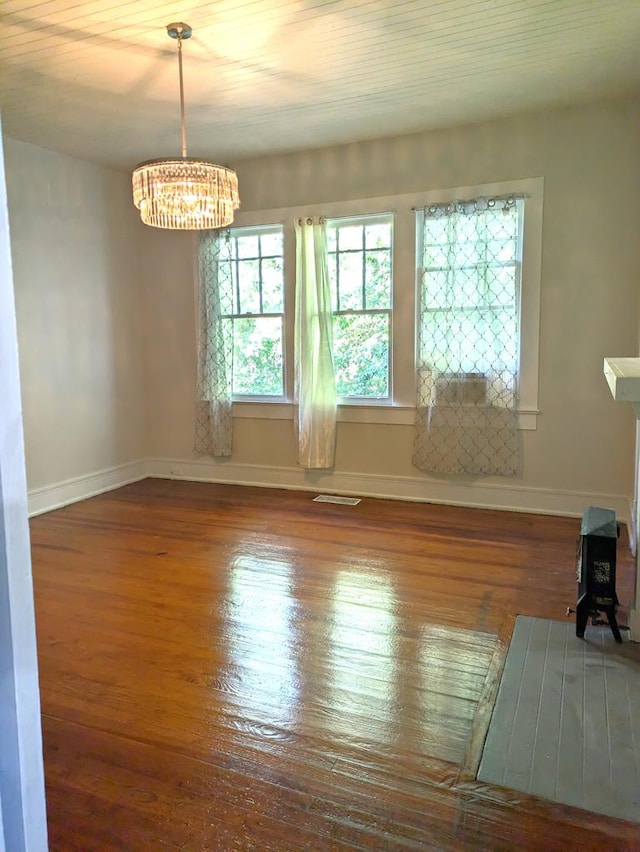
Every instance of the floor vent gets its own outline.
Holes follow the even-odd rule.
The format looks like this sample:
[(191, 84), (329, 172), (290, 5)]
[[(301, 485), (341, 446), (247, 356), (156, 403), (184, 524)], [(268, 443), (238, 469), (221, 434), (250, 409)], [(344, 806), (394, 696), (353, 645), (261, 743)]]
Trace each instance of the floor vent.
[(316, 502), (332, 503), (336, 504), (354, 506), (361, 502), (360, 498), (344, 497), (332, 495), (319, 495), (312, 499)]

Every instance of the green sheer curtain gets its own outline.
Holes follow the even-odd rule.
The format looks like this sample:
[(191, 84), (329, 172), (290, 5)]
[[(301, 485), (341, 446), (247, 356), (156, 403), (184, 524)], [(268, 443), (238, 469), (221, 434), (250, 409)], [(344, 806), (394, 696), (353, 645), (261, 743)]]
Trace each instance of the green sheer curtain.
[(295, 398), (297, 410), (298, 462), (305, 469), (324, 469), (333, 467), (335, 458), (336, 428), (336, 390), (332, 348), (332, 312), (328, 269), (326, 231), (324, 219), (306, 218), (295, 221), (296, 245), (295, 353)]

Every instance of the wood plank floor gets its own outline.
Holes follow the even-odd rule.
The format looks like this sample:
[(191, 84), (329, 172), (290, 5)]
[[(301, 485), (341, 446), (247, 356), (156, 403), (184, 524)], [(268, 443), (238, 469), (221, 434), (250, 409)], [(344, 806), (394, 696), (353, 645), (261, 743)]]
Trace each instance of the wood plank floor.
[[(369, 499), (354, 507), (314, 503), (308, 493), (218, 485), (147, 480), (31, 520), (50, 840), (51, 850), (180, 850), (640, 849), (638, 826), (537, 800), (476, 782), (471, 769), (513, 616), (518, 613), (560, 619), (576, 597), (574, 562), (579, 520)], [(618, 547), (620, 601), (630, 600), (633, 565), (624, 536)]]

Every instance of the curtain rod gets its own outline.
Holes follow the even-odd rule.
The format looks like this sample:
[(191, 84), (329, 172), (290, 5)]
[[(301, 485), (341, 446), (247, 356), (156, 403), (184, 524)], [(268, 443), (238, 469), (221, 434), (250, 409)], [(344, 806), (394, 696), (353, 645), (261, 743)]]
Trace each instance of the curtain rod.
[(447, 201), (427, 203), (418, 207), (411, 207), (411, 211), (415, 212), (427, 210), (431, 208), (445, 207), (451, 205), (468, 205), (476, 203), (479, 201), (491, 201), (496, 202), (523, 199), (529, 197), (527, 193), (509, 193), (502, 195), (489, 195), (479, 196), (469, 199), (452, 199)]

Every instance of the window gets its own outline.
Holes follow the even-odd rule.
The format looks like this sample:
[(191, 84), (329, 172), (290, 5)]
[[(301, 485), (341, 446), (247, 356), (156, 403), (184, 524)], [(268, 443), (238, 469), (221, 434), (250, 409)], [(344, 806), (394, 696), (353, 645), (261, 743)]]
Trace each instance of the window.
[(419, 370), (429, 372), (435, 380), (422, 383), (430, 398), (423, 400), (423, 404), (489, 404), (494, 406), (513, 408), (518, 391), (520, 319), (520, 297), (523, 200), (514, 198), (490, 199), (430, 206), (422, 214), (420, 259), (421, 276), (419, 335)]
[(391, 395), (391, 372), (390, 367), (391, 345), (392, 281), (392, 214), (327, 220), (328, 261), (333, 313), (333, 350), (337, 392), (340, 398), (389, 399)]
[(421, 292), (418, 328), (418, 398), (413, 463), (422, 470), (440, 474), (491, 475), (516, 476), (521, 469), (521, 448), (517, 434), (518, 422), (517, 409), (519, 368), (522, 201), (508, 195), (431, 205), (423, 211)]
[(228, 240), (222, 242), (220, 263), (228, 265), (233, 290), (231, 319), (233, 323), (233, 362), (232, 385), (234, 397), (251, 396), (284, 397), (284, 287), (283, 264), (283, 232), (281, 226), (270, 227), (232, 229)]

